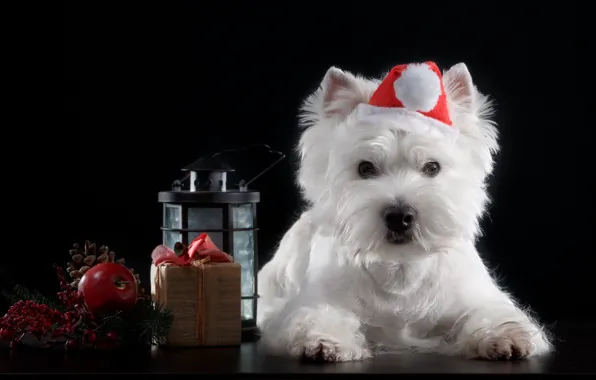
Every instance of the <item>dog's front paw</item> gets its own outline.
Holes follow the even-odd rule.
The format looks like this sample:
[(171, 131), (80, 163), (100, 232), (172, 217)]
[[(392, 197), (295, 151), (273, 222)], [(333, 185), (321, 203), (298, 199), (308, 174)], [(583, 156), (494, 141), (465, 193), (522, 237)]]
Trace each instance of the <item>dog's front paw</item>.
[(318, 337), (320, 338), (308, 339), (303, 342), (298, 342), (292, 347), (291, 352), (293, 356), (300, 357), (307, 361), (340, 362), (353, 361), (365, 359), (371, 357), (370, 351), (362, 345), (355, 342), (343, 342), (332, 337)]
[(476, 332), (471, 340), (468, 344), (465, 353), (468, 358), (476, 359), (499, 360), (511, 360), (524, 358), (532, 354), (535, 346), (533, 342), (532, 335), (519, 323), (510, 322), (501, 325), (493, 329), (483, 329)]

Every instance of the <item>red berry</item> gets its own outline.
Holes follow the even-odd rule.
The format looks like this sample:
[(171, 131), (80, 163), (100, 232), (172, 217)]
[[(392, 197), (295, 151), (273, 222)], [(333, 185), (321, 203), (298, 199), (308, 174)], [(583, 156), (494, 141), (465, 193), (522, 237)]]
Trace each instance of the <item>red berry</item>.
[(118, 340), (118, 336), (116, 332), (111, 331), (106, 334), (106, 338), (111, 341), (116, 341)]
[(4, 329), (0, 329), (0, 339), (7, 340), (9, 340), (13, 338), (14, 336), (14, 332), (13, 330), (2, 328)]
[(91, 330), (86, 330), (83, 335), (83, 336), (86, 342), (93, 343), (96, 341), (97, 336), (95, 332)]
[(78, 341), (74, 339), (69, 339), (65, 344), (65, 349), (68, 351), (74, 350), (78, 348)]

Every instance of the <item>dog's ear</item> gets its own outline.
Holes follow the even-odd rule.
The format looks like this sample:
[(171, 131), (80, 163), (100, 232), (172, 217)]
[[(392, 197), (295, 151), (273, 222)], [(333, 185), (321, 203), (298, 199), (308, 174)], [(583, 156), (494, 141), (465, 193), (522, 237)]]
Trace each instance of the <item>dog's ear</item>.
[(370, 86), (372, 82), (335, 67), (330, 67), (325, 75), (318, 89), (311, 95), (307, 98), (301, 108), (301, 121), (304, 126), (309, 126), (317, 123), (323, 120), (342, 121), (355, 109), (358, 104), (367, 102), (374, 91), (374, 86)]
[(454, 125), (458, 127), (460, 131), (474, 142), (474, 150), (478, 155), (478, 160), (482, 162), (487, 172), (492, 171), (492, 154), (497, 152), (499, 148), (497, 138), (498, 133), (494, 121), (492, 120), (493, 112), (492, 103), (486, 96), (479, 92), (473, 82), (472, 77), (467, 67), (464, 63), (458, 63), (442, 74), (449, 109)]
[(467, 66), (463, 63), (458, 63), (452, 67), (443, 74), (443, 79), (446, 93), (448, 100), (452, 105), (459, 109), (454, 111), (464, 111), (473, 112), (475, 104), (475, 90), (472, 78)]

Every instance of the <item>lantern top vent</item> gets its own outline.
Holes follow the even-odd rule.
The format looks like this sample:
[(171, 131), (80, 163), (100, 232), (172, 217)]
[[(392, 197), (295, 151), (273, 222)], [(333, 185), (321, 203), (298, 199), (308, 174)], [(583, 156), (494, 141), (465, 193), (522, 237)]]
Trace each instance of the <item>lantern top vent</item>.
[[(284, 153), (272, 150), (268, 145), (261, 144), (241, 149), (230, 149), (221, 151), (211, 155), (203, 156), (180, 170), (188, 173), (183, 178), (175, 180), (172, 184), (172, 191), (159, 193), (159, 201), (167, 203), (250, 203), (259, 202), (260, 197), (258, 191), (250, 190), (248, 186), (286, 157)], [(275, 161), (248, 180), (240, 179), (232, 188), (228, 188), (228, 173), (236, 172), (236, 169), (221, 157), (224, 153), (237, 153), (249, 150), (253, 148), (260, 148), (279, 157)], [(187, 190), (183, 190), (183, 185), (187, 181), (189, 185)]]
[(198, 159), (183, 168), (182, 167), (182, 171), (201, 172), (233, 172), (236, 170), (234, 168), (217, 156), (216, 157), (210, 156), (206, 156)]

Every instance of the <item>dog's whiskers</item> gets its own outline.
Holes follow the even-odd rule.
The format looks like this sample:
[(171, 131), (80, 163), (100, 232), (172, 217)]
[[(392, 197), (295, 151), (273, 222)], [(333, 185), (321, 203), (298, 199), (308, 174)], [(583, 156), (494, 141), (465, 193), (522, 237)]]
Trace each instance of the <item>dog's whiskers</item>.
[(413, 236), (415, 241), (419, 243), (426, 252), (430, 252), (430, 247), (426, 241), (423, 237), (419, 225), (415, 225), (414, 232)]

